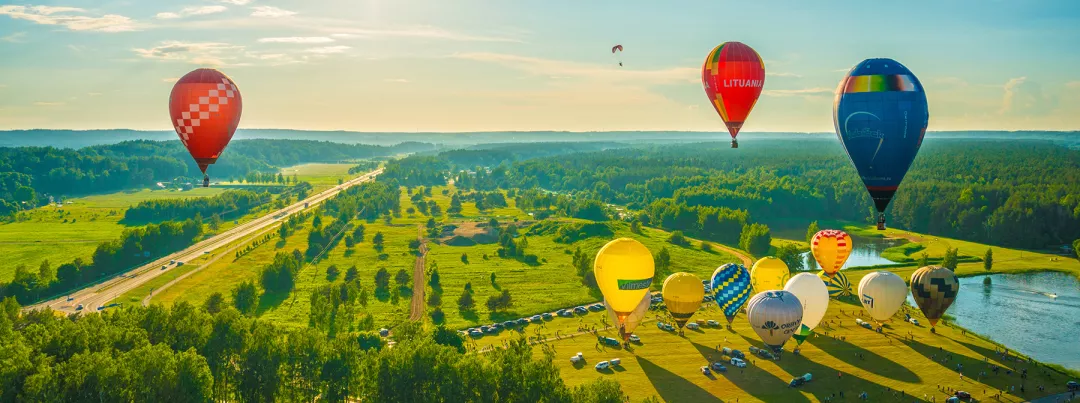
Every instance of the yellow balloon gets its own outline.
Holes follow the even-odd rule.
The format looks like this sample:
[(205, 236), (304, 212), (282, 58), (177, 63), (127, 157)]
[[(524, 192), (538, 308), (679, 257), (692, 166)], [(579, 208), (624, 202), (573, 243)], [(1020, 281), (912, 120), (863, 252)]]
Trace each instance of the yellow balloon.
[(704, 298), (704, 287), (700, 279), (691, 273), (679, 272), (671, 275), (665, 279), (662, 289), (662, 293), (665, 305), (679, 327), (682, 328), (692, 315), (699, 309)]
[(813, 236), (811, 243), (811, 251), (818, 264), (827, 275), (831, 276), (840, 270), (850, 255), (853, 245), (852, 239), (843, 231), (826, 229), (818, 232)]
[(620, 323), (624, 323), (626, 319), (634, 310), (648, 292), (655, 274), (654, 260), (650, 251), (642, 244), (634, 239), (626, 238), (619, 238), (610, 242), (600, 249), (594, 261), (594, 274), (598, 285), (607, 303), (615, 313)]
[(766, 257), (757, 261), (752, 267), (750, 276), (752, 285), (755, 293), (759, 293), (772, 290), (782, 290), (790, 275), (790, 271), (787, 265), (780, 259), (773, 257)]

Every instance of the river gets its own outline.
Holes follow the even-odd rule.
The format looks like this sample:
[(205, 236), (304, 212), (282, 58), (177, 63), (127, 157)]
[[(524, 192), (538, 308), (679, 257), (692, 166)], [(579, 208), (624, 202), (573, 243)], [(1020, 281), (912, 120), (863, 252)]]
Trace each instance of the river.
[[(1053, 272), (1018, 274), (999, 274), (960, 278), (961, 287), (956, 300), (946, 313), (956, 318), (955, 323), (974, 332), (985, 335), (1009, 348), (1044, 362), (1053, 363), (1074, 369), (1080, 369), (1080, 347), (1077, 337), (1080, 332), (1080, 281), (1068, 274)], [(982, 280), (990, 276), (993, 285), (984, 286)], [(909, 302), (914, 306), (914, 302), (909, 295)]]

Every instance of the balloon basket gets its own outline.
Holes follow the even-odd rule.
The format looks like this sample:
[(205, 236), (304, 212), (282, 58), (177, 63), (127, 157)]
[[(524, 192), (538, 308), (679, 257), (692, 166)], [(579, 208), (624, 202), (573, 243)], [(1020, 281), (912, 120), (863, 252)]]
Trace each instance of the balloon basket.
[(732, 149), (736, 149), (739, 148), (738, 142), (736, 141), (732, 141), (731, 143), (731, 147)]

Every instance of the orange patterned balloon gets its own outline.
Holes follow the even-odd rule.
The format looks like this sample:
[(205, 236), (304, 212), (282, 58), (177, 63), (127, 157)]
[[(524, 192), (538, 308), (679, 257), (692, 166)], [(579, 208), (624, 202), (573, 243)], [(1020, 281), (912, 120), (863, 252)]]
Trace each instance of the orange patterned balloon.
[(827, 275), (831, 276), (838, 272), (844, 264), (850, 255), (853, 246), (851, 237), (843, 231), (826, 229), (818, 232), (813, 236), (811, 243), (811, 251), (818, 264)]

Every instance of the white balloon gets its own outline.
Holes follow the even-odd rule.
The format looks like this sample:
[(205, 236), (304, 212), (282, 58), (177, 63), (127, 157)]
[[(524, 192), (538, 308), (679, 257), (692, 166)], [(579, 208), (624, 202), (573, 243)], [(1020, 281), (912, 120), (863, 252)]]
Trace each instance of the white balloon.
[[(623, 326), (620, 330), (620, 335), (625, 339), (629, 337), (640, 323), (644, 320), (649, 308), (651, 304), (651, 293), (647, 293), (635, 308), (623, 322)], [(618, 327), (619, 322), (616, 314), (605, 299), (604, 305), (613, 325)]]
[(829, 303), (829, 297), (828, 290), (823, 282), (818, 276), (808, 273), (800, 273), (789, 279), (784, 288), (785, 291), (789, 291), (797, 297), (802, 305), (803, 309), (802, 325), (812, 330), (818, 325), (825, 314)]
[(901, 307), (906, 300), (908, 289), (903, 279), (894, 273), (887, 271), (876, 271), (863, 277), (858, 287), (859, 298), (864, 308), (875, 321), (883, 322), (891, 318)]
[(773, 290), (759, 293), (750, 299), (747, 305), (747, 318), (753, 329), (766, 345), (779, 352), (785, 342), (793, 336), (801, 327), (803, 308), (798, 298), (790, 292), (782, 290)]

